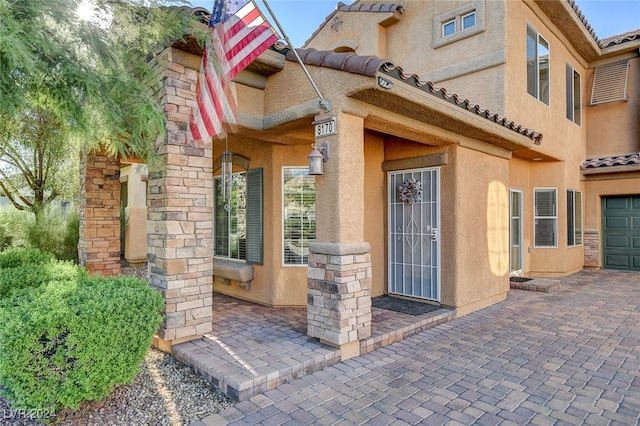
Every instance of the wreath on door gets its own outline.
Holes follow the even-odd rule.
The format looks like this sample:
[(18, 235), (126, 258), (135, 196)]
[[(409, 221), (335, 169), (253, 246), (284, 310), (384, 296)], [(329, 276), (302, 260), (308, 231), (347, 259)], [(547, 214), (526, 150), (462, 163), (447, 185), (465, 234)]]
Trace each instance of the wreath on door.
[(421, 182), (413, 178), (409, 178), (402, 183), (399, 188), (399, 196), (401, 201), (406, 204), (411, 204), (421, 201), (422, 187)]

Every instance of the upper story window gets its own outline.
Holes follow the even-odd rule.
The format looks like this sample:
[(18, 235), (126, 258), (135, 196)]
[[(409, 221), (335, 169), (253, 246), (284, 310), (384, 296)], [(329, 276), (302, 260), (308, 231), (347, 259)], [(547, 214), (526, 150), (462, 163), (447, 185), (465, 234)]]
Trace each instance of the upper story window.
[(468, 4), (446, 13), (433, 18), (433, 49), (437, 48), (479, 33), (484, 31), (484, 0), (474, 0)]
[(581, 126), (581, 76), (571, 65), (567, 64), (566, 69), (566, 115), (568, 119)]
[(462, 28), (463, 30), (469, 28), (470, 28), (476, 25), (476, 12), (474, 11), (465, 15), (461, 17), (462, 24)]
[(549, 106), (550, 59), (549, 46), (547, 41), (532, 28), (528, 25), (527, 30), (527, 92)]

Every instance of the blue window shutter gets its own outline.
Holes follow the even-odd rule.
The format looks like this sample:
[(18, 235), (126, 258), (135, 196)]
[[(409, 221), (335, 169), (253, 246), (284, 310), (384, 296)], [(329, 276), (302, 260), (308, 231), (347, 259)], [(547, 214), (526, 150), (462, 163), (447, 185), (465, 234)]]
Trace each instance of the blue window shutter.
[(247, 235), (246, 262), (250, 264), (263, 264), (263, 169), (252, 169), (247, 171), (247, 211), (246, 215), (247, 225), (246, 231)]

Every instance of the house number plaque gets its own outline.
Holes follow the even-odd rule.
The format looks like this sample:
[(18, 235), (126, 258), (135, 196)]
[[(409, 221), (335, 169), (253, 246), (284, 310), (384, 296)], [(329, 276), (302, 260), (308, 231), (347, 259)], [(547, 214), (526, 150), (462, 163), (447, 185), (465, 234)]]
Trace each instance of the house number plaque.
[(319, 138), (336, 134), (337, 127), (336, 124), (336, 117), (331, 117), (326, 119), (320, 120), (313, 122), (315, 129), (315, 138)]

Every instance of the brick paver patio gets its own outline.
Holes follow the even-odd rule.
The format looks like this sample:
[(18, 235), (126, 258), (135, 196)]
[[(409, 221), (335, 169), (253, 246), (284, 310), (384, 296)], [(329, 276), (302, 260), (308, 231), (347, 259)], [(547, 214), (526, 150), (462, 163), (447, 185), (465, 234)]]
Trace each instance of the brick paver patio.
[(411, 424), (550, 425), (575, 424), (598, 425), (602, 424), (637, 425), (640, 420), (640, 273), (609, 271), (583, 271), (562, 280), (560, 288), (551, 293), (511, 290), (506, 301), (415, 335), (362, 356), (331, 366), (258, 395), (196, 423), (202, 425), (248, 424), (253, 425), (345, 424), (398, 425)]

